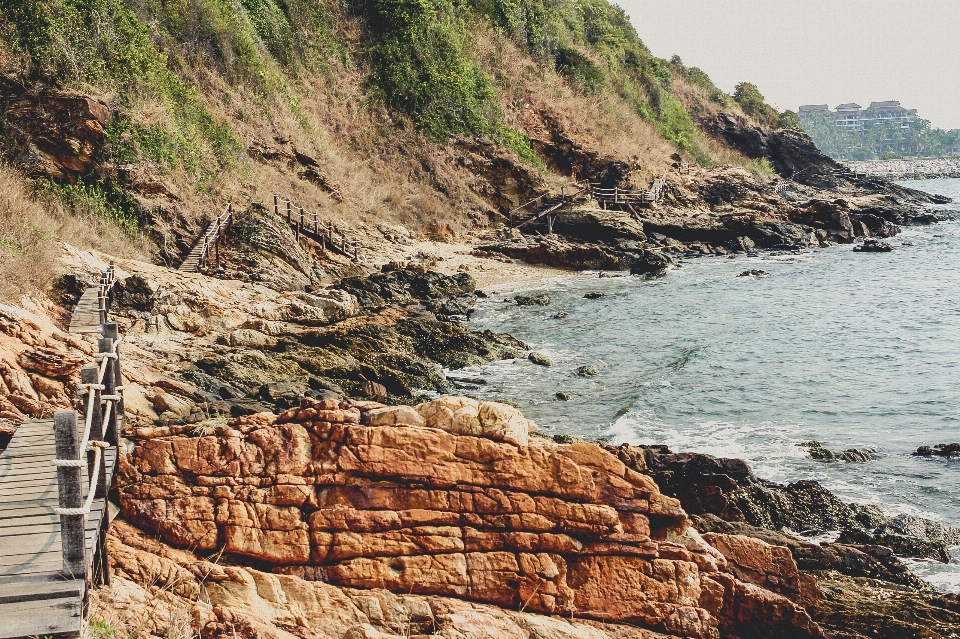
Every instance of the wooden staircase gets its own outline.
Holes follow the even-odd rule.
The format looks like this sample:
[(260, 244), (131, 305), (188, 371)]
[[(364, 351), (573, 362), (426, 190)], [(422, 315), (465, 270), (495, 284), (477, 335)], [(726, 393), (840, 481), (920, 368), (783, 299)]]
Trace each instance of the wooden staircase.
[(210, 222), (203, 234), (198, 238), (191, 250), (177, 270), (183, 272), (199, 272), (206, 262), (212, 249), (215, 253), (216, 262), (219, 266), (219, 244), (226, 230), (232, 222), (232, 201), (227, 206), (225, 211)]
[(555, 194), (545, 193), (511, 210), (509, 214), (511, 228), (519, 228), (546, 218), (548, 229), (548, 233), (552, 233), (552, 229), (555, 215), (551, 215), (558, 209), (581, 195), (588, 190), (587, 182), (583, 181), (574, 184), (572, 189), (568, 192), (566, 187), (561, 187), (561, 194)]

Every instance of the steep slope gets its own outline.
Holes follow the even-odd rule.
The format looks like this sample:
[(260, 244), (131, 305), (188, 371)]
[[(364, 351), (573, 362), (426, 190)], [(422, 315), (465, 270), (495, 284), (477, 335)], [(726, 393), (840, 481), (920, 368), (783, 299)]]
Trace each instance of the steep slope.
[(588, 177), (645, 185), (665, 168), (676, 150), (701, 163), (732, 162), (761, 171), (769, 170), (703, 133), (689, 113), (725, 110), (744, 116), (730, 96), (692, 84), (692, 70), (654, 58), (639, 40), (623, 11), (602, 1), (548, 3), (532, 0), (504, 3), (442, 0), (349, 2), (185, 0), (5, 0), (0, 5), (0, 67), (4, 70), (0, 115), (3, 156), (41, 191), (77, 210), (113, 220), (131, 237), (149, 240), (155, 261), (175, 264), (206, 219), (232, 198), (242, 208), (278, 192), (320, 212), (331, 222), (399, 222), (417, 229), (482, 227), (551, 184)]

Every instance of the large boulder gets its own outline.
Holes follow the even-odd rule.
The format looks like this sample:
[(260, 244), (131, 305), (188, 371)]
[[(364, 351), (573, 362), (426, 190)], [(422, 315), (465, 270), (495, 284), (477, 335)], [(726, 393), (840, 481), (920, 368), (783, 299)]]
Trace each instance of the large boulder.
[[(626, 623), (676, 636), (703, 639), (715, 637), (720, 627), (730, 634), (761, 631), (760, 637), (822, 637), (817, 625), (787, 598), (718, 571), (723, 556), (688, 530), (688, 518), (675, 499), (662, 495), (653, 481), (594, 444), (559, 445), (549, 440), (524, 440), (531, 424), (511, 406), (450, 397), (411, 407), (386, 407), (375, 402), (345, 403), (307, 400), (282, 414), (242, 417), (202, 437), (172, 436), (160, 429), (130, 433), (134, 450), (120, 460), (118, 486), (123, 517), (167, 543), (202, 551), (217, 550), (270, 570), (338, 586), (447, 597), (558, 616)], [(776, 564), (755, 566), (758, 575), (787, 575), (787, 569)]]

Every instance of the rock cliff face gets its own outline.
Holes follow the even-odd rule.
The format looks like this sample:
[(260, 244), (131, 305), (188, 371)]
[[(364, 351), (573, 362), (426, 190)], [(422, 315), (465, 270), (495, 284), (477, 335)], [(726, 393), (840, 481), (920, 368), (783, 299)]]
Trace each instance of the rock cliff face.
[[(725, 556), (699, 538), (676, 499), (662, 495), (654, 482), (593, 444), (561, 445), (528, 437), (533, 426), (510, 406), (446, 397), (416, 407), (388, 407), (370, 402), (307, 401), (277, 417), (266, 413), (241, 418), (198, 437), (171, 436), (169, 430), (145, 428), (132, 430), (133, 452), (123, 457), (118, 481), (124, 517), (173, 545), (202, 551), (222, 551), (227, 560), (313, 581), (358, 588), (384, 588), (391, 592), (452, 597), (526, 611), (632, 624), (673, 635), (703, 639), (722, 633), (762, 637), (822, 637), (804, 610), (787, 597), (727, 574)], [(788, 577), (797, 571), (760, 552), (752, 554), (751, 580), (757, 572), (784, 577), (783, 593), (797, 595)]]
[(59, 182), (74, 182), (93, 168), (96, 156), (106, 143), (105, 126), (111, 118), (111, 112), (105, 102), (90, 96), (45, 86), (33, 86), (14, 75), (0, 77), (0, 145), (12, 163), (30, 177), (47, 178)]

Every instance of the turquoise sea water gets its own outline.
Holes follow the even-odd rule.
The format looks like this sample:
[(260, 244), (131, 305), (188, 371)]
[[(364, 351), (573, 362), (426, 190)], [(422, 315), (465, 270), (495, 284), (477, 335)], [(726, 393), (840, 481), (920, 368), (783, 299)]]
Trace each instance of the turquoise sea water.
[[(665, 444), (677, 451), (694, 451), (746, 459), (759, 477), (781, 482), (815, 478), (847, 501), (880, 504), (888, 514), (911, 513), (960, 526), (960, 461), (912, 457), (917, 446), (960, 441), (960, 221), (911, 228), (889, 241), (897, 249), (889, 254), (854, 253), (849, 245), (813, 250), (800, 255), (693, 258), (661, 279), (647, 280), (631, 276), (600, 278), (594, 273), (542, 282), (537, 289), (501, 287), (480, 303), (474, 326), (512, 333), (555, 361), (549, 369), (520, 359), (497, 362), (471, 372), (489, 381), (476, 392), (482, 397), (514, 402), (548, 434), (563, 433), (618, 442)], [(834, 451), (854, 447), (874, 450), (878, 458), (865, 464), (811, 461), (796, 444), (815, 439)], [(960, 591), (960, 551), (951, 565), (912, 561), (913, 568), (940, 588)], [(931, 180), (904, 184), (954, 197), (957, 203), (943, 208), (960, 208), (960, 180)], [(548, 307), (517, 307), (502, 300), (528, 290), (548, 292), (553, 299)], [(573, 371), (584, 364), (598, 367), (601, 374), (592, 378), (577, 377)], [(737, 277), (747, 268), (767, 271), (764, 277)], [(558, 390), (572, 395), (570, 402), (554, 399)], [(587, 292), (605, 293), (601, 299), (583, 299)], [(563, 319), (552, 318), (561, 309), (569, 314)]]

